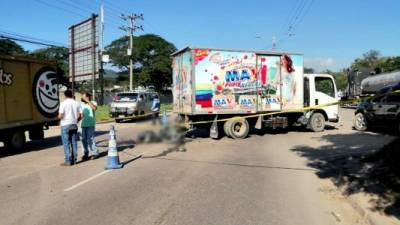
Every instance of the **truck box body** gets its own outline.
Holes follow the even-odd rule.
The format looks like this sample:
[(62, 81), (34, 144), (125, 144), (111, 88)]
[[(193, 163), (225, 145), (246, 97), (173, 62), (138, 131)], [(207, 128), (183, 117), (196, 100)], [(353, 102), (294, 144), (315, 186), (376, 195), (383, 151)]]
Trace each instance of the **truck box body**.
[(42, 125), (47, 123), (56, 121), (57, 117), (59, 104), (58, 87), (58, 81), (56, 73), (56, 69), (52, 64), (28, 59), (5, 56), (0, 56), (0, 133), (5, 132), (9, 129), (15, 129), (27, 126)]
[(173, 54), (173, 106), (174, 112), (187, 115), (216, 114), (246, 114), (287, 110), (294, 110), (303, 108), (303, 54), (254, 51), (230, 50), (199, 48), (191, 48), (187, 47)]

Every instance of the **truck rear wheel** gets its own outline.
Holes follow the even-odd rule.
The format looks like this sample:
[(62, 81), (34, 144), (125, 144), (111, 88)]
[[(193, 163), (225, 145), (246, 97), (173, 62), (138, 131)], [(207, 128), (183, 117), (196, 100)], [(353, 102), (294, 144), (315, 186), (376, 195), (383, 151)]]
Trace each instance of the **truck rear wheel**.
[(355, 129), (359, 131), (363, 131), (367, 130), (367, 123), (365, 115), (362, 113), (360, 112), (355, 115), (353, 125)]
[(224, 132), (227, 137), (231, 137), (230, 128), (231, 124), (231, 120), (226, 120), (223, 126), (223, 128)]
[(250, 130), (250, 128), (249, 124), (247, 120), (243, 118), (235, 118), (229, 121), (228, 132), (232, 138), (237, 139), (243, 139), (247, 137)]
[(22, 149), (25, 144), (26, 140), (24, 132), (25, 131), (19, 130), (15, 131), (12, 131), (7, 138), (7, 139), (5, 142), (5, 147), (8, 148), (16, 150), (18, 150)]
[(317, 113), (313, 113), (310, 119), (309, 124), (310, 129), (315, 132), (320, 132), (324, 131), (325, 125), (325, 118), (321, 113), (315, 112)]

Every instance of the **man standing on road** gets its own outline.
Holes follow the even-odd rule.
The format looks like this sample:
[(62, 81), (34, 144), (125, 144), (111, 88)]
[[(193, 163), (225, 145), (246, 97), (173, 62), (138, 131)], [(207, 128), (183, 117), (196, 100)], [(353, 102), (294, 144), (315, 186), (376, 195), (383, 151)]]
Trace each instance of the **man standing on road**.
[(158, 120), (160, 108), (160, 101), (157, 94), (156, 93), (153, 97), (152, 108), (151, 106), (152, 116), (152, 124), (155, 125), (157, 120)]
[(97, 106), (96, 102), (92, 101), (91, 100), (91, 94), (86, 92), (87, 93), (82, 93), (81, 98), (81, 111), (82, 119), (81, 123), (82, 133), (82, 142), (84, 153), (82, 157), (83, 162), (84, 161), (89, 159), (89, 147), (91, 151), (93, 155), (92, 154), (92, 159), (93, 159), (97, 158), (99, 154), (95, 141), (95, 130), (96, 118), (95, 111), (97, 110)]
[[(64, 163), (60, 164), (63, 166), (70, 166), (76, 163), (77, 159), (77, 132), (78, 128), (77, 124), (81, 117), (80, 112), (80, 107), (78, 102), (74, 100), (73, 92), (70, 90), (66, 90), (64, 94), (66, 98), (60, 105), (58, 118), (60, 119), (61, 131), (61, 136), (64, 149), (64, 153), (65, 157)], [(71, 146), (72, 152), (70, 149)]]

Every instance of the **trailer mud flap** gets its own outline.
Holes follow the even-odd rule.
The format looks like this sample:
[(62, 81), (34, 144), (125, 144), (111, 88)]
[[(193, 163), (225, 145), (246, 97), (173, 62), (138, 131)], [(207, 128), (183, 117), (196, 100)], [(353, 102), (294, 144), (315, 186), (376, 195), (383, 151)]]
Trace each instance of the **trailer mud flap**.
[(219, 136), (218, 128), (218, 124), (217, 119), (218, 121), (218, 117), (217, 115), (214, 119), (214, 120), (210, 128), (210, 137), (214, 139), (217, 139)]
[(258, 130), (262, 129), (262, 123), (263, 117), (261, 116), (259, 116), (255, 125), (255, 129), (259, 129)]

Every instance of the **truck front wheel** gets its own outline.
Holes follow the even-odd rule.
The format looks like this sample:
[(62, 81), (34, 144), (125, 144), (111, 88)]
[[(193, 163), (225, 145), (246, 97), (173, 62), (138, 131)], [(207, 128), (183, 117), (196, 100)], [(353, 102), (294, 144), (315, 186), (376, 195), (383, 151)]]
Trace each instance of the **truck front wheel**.
[(325, 118), (321, 113), (315, 112), (317, 113), (313, 113), (310, 119), (309, 124), (310, 129), (315, 132), (320, 132), (324, 131), (325, 125)]
[(367, 121), (365, 115), (362, 113), (360, 112), (356, 114), (354, 118), (354, 121), (353, 125), (355, 129), (359, 131), (363, 131), (367, 130)]
[(230, 134), (230, 138), (231, 137), (235, 139), (243, 139), (247, 137), (250, 130), (250, 128), (249, 124), (247, 120), (243, 118), (236, 118), (231, 120), (230, 120), (228, 124), (228, 134)]
[(18, 130), (16, 131), (12, 131), (7, 138), (7, 139), (5, 142), (5, 147), (11, 149), (19, 150), (22, 149), (26, 141), (24, 131)]

